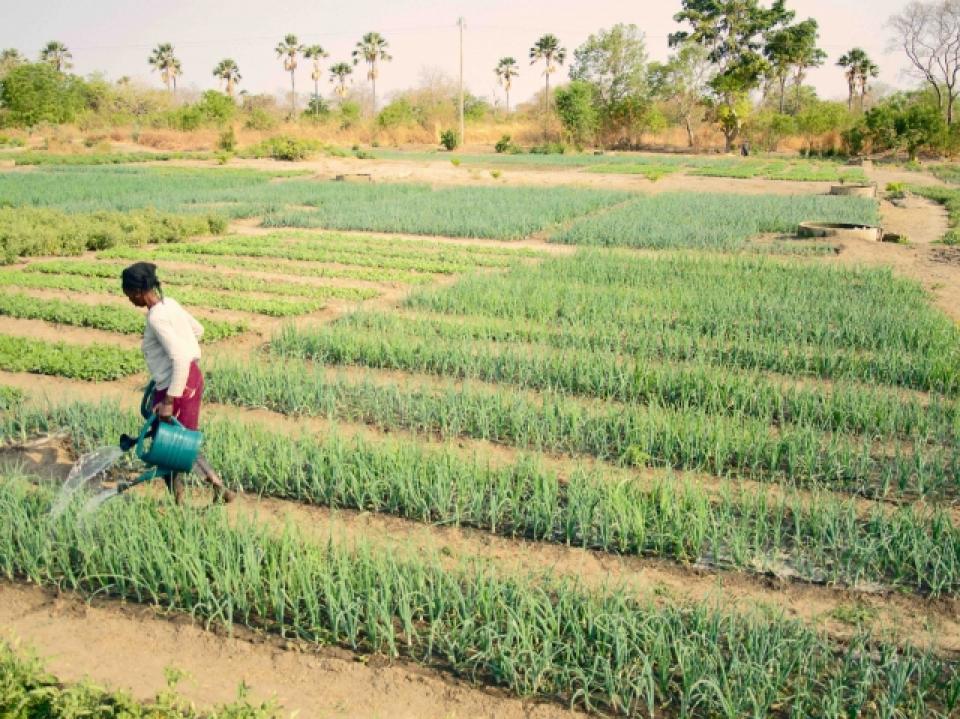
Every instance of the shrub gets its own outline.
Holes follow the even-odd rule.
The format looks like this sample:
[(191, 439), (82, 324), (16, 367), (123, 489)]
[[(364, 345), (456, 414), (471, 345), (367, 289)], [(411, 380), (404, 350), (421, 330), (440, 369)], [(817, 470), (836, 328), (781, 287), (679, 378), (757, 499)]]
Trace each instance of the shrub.
[(458, 167), (460, 166), (461, 162), (460, 158), (453, 158), (452, 157), (451, 162), (453, 166)]
[(237, 139), (234, 130), (232, 126), (228, 126), (219, 136), (217, 144), (218, 149), (228, 153), (235, 151), (237, 143)]
[(296, 161), (303, 160), (316, 153), (322, 149), (322, 145), (314, 140), (293, 138), (289, 136), (279, 135), (264, 140), (256, 145), (249, 147), (240, 154), (245, 157), (261, 158), (266, 157), (282, 161)]
[(416, 119), (414, 108), (409, 101), (404, 98), (400, 98), (392, 102), (382, 109), (377, 118), (377, 124), (383, 128), (391, 128), (400, 126), (413, 124)]
[(458, 147), (459, 141), (458, 133), (452, 129), (448, 129), (441, 132), (440, 139), (440, 144), (448, 151), (452, 151)]
[(500, 154), (508, 152), (512, 146), (512, 137), (508, 134), (504, 134), (500, 138), (495, 145), (495, 151)]
[(532, 147), (529, 152), (532, 154), (548, 155), (555, 154), (565, 154), (567, 147), (562, 143), (554, 141), (553, 142), (549, 142), (542, 145)]
[(248, 112), (243, 126), (248, 129), (263, 131), (271, 130), (276, 126), (277, 122), (273, 115), (263, 108), (255, 107)]

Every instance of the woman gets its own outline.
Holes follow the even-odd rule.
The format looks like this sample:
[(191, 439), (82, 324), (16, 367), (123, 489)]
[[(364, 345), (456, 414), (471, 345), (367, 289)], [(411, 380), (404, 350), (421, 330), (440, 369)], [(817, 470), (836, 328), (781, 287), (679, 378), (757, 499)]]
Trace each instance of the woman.
[[(204, 383), (199, 366), (200, 353), (199, 340), (204, 328), (173, 299), (164, 297), (154, 263), (138, 262), (124, 269), (121, 276), (123, 291), (134, 306), (148, 308), (142, 348), (149, 371), (155, 383), (152, 409), (161, 421), (170, 421), (174, 416), (186, 429), (199, 430), (199, 415)], [(216, 500), (228, 502), (234, 498), (234, 494), (227, 490), (219, 476), (202, 456), (196, 460), (195, 467), (214, 488)], [(164, 477), (178, 504), (182, 504), (184, 497), (183, 477), (176, 473)]]

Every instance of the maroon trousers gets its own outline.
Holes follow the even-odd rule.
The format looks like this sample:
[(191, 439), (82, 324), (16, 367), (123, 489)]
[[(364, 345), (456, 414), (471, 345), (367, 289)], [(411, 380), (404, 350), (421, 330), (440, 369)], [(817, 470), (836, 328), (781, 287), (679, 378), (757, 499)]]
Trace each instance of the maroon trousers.
[[(197, 361), (193, 361), (190, 366), (188, 378), (183, 394), (180, 398), (174, 398), (173, 407), (173, 414), (186, 429), (199, 430), (199, 417), (204, 384), (203, 376)], [(167, 390), (154, 390), (153, 401), (154, 406), (162, 401), (167, 396)]]

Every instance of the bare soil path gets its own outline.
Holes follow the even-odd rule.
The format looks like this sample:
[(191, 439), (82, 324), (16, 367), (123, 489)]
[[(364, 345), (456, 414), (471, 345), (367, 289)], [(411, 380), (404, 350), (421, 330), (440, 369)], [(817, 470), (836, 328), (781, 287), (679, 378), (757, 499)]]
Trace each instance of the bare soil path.
[(59, 595), (34, 587), (0, 582), (0, 639), (21, 640), (46, 660), (48, 669), (63, 682), (74, 682), (86, 678), (107, 687), (127, 690), (140, 700), (150, 699), (165, 688), (164, 668), (173, 667), (188, 674), (178, 688), (182, 695), (203, 709), (235, 700), (241, 682), (248, 684), (253, 700), (264, 701), (275, 697), (290, 717), (296, 712), (300, 719), (577, 719), (586, 716), (555, 705), (521, 700), (504, 692), (473, 686), (450, 676), (403, 661), (391, 661), (375, 656), (359, 661), (356, 654), (334, 647), (317, 648), (301, 646), (235, 628), (232, 637), (221, 631), (209, 631), (182, 615), (165, 615), (155, 610), (103, 599), (88, 604), (71, 595)]

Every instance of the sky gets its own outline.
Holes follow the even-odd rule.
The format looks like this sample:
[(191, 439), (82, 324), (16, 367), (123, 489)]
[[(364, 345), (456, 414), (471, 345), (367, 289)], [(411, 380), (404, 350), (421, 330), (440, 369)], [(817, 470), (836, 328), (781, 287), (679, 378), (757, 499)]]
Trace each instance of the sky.
[[(350, 52), (363, 33), (374, 29), (385, 36), (394, 59), (382, 67), (377, 89), (379, 98), (415, 85), (425, 67), (457, 77), (459, 65), (457, 17), (464, 17), (464, 75), (466, 87), (478, 96), (503, 98), (492, 70), (501, 56), (515, 56), (522, 74), (514, 81), (510, 102), (527, 100), (543, 83), (542, 68), (528, 65), (527, 52), (535, 40), (547, 31), (557, 35), (570, 54), (591, 33), (619, 22), (634, 23), (645, 33), (651, 59), (664, 60), (669, 53), (667, 36), (680, 27), (671, 17), (680, 9), (680, 0), (355, 0), (291, 0), (261, 1), (167, 0), (161, 3), (136, 0), (47, 0), (35, 3), (18, 0), (0, 0), (0, 48), (13, 47), (32, 58), (49, 39), (64, 42), (73, 53), (74, 72), (83, 75), (101, 70), (112, 80), (124, 75), (160, 86), (160, 79), (146, 63), (150, 51), (158, 42), (172, 42), (184, 70), (181, 86), (206, 89), (219, 87), (211, 69), (225, 56), (237, 60), (242, 77), (240, 88), (253, 93), (284, 93), (290, 80), (272, 50), (284, 35), (293, 31), (304, 44), (321, 44), (330, 54), (326, 64), (350, 59)], [(889, 52), (886, 19), (904, 6), (908, 0), (787, 0), (799, 19), (816, 17), (821, 27), (820, 45), (830, 56), (824, 67), (811, 71), (808, 79), (826, 99), (846, 98), (846, 82), (835, 60), (853, 46), (862, 46), (881, 67), (880, 83), (901, 88), (912, 84), (901, 52)], [(312, 91), (309, 65), (303, 61), (297, 72), (298, 91)], [(355, 82), (366, 82), (362, 66), (354, 73)], [(329, 96), (332, 84), (321, 82), (321, 93)], [(553, 83), (566, 79), (567, 71), (561, 69)]]

